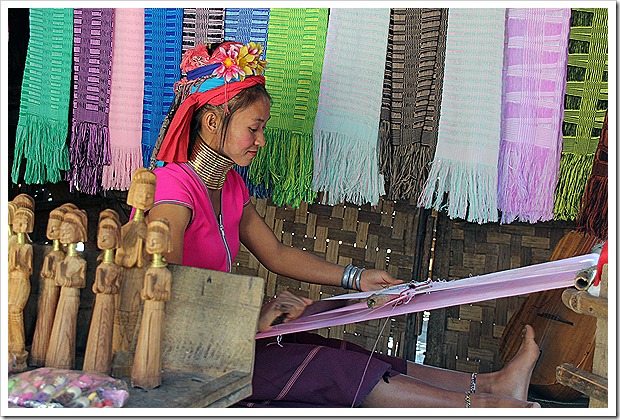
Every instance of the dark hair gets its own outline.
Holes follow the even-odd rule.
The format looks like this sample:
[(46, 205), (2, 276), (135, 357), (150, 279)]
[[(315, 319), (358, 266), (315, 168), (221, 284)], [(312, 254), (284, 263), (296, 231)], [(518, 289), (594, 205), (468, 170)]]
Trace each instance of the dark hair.
[(242, 91), (227, 102), (228, 113), (225, 112), (225, 105), (213, 106), (215, 105), (206, 104), (201, 107), (194, 113), (190, 126), (190, 137), (188, 149), (188, 156), (190, 155), (195, 143), (202, 124), (201, 121), (205, 113), (212, 111), (222, 117), (222, 123), (220, 126), (220, 140), (219, 151), (221, 151), (227, 131), (230, 120), (235, 112), (247, 108), (259, 100), (266, 99), (271, 105), (271, 97), (263, 84), (256, 84)]

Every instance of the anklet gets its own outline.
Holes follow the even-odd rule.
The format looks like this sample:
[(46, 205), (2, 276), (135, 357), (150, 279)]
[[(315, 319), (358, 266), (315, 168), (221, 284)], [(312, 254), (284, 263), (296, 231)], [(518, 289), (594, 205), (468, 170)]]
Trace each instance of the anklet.
[(471, 394), (475, 394), (476, 390), (476, 379), (477, 375), (476, 373), (472, 373), (471, 378), (470, 388), (470, 392)]
[(470, 392), (466, 392), (465, 395), (465, 408), (470, 408), (471, 401), (470, 400)]

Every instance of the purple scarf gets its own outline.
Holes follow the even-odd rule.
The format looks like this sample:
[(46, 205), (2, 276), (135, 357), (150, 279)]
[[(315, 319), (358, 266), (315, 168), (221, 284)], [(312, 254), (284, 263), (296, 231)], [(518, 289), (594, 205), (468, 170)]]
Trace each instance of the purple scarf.
[(101, 191), (103, 165), (109, 165), (110, 159), (108, 114), (109, 110), (111, 75), (112, 41), (114, 9), (74, 9), (74, 43), (73, 106), (72, 129), (69, 150), (71, 167), (67, 175), (71, 192), (77, 190), (89, 194), (95, 194)]
[(570, 28), (570, 9), (537, 9), (520, 8), (507, 10), (506, 42), (504, 60), (502, 104), (501, 137), (498, 167), (498, 206), (502, 213), (501, 223), (509, 223), (516, 220), (533, 223), (553, 219), (554, 194), (558, 173), (562, 143), (563, 100), (566, 82), (568, 36)]

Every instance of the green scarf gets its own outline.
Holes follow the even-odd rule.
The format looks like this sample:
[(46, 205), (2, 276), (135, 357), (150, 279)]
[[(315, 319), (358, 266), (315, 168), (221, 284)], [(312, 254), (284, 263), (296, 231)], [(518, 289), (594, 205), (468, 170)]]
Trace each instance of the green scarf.
[(256, 185), (262, 184), (273, 190), (272, 197), (273, 201), (278, 207), (288, 203), (297, 208), (302, 201), (312, 203), (317, 195), (312, 189), (313, 163), (313, 128), (317, 109), (327, 29), (328, 9), (294, 8), (275, 8), (270, 10), (268, 29), (268, 39), (269, 47), (266, 53), (267, 69), (265, 73), (266, 87), (272, 98), (271, 117), (265, 132), (266, 146), (262, 148), (250, 166), (250, 180)]
[(563, 147), (560, 165), (560, 173), (556, 189), (554, 208), (555, 220), (576, 220), (587, 181), (592, 170), (595, 154), (607, 108), (608, 20), (607, 9), (599, 8), (597, 9), (572, 9), (569, 48), (563, 131)]
[(21, 93), (20, 109), (16, 137), (14, 160), (11, 174), (13, 183), (19, 183), (21, 160), (26, 159), (24, 178), (25, 184), (42, 184), (48, 182), (55, 183), (61, 180), (61, 171), (69, 170), (69, 157), (67, 144), (69, 115), (70, 93), (72, 78), (73, 28), (73, 8), (31, 8), (30, 13), (30, 34)]

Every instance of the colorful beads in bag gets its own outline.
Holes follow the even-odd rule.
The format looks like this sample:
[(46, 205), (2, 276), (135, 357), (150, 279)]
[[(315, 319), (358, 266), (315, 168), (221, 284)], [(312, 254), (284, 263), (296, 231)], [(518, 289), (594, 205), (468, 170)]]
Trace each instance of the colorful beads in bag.
[(8, 377), (8, 403), (23, 407), (45, 408), (104, 407), (122, 407), (128, 399), (128, 388), (126, 382), (102, 374), (94, 373), (86, 373), (82, 371), (47, 368), (41, 368), (25, 372)]

